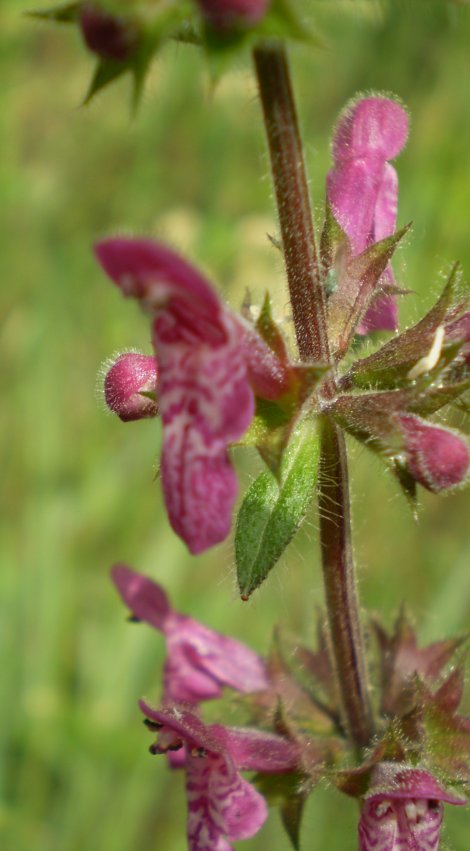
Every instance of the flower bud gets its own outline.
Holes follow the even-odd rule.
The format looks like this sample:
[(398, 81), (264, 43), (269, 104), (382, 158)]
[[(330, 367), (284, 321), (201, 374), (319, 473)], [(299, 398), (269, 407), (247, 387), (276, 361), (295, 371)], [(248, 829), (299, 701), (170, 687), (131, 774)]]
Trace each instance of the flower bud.
[(469, 472), (470, 460), (470, 452), (467, 440), (457, 432), (430, 424), (412, 415), (403, 414), (398, 416), (399, 423), (404, 440), (404, 446), (408, 468), (412, 476), (425, 488), (435, 493), (447, 490), (463, 483)]
[(158, 412), (157, 400), (141, 394), (150, 393), (155, 393), (157, 378), (157, 365), (154, 357), (132, 352), (120, 354), (107, 372), (104, 381), (104, 393), (107, 406), (125, 422), (146, 418), (155, 417)]
[(198, 0), (198, 4), (203, 15), (207, 22), (215, 29), (221, 31), (237, 25), (248, 26), (253, 26), (260, 22), (267, 10), (269, 4), (269, 0)]
[(80, 14), (80, 25), (84, 41), (89, 49), (103, 59), (120, 62), (125, 62), (131, 55), (138, 41), (138, 31), (134, 23), (122, 17), (110, 14), (91, 3), (86, 3), (83, 7)]

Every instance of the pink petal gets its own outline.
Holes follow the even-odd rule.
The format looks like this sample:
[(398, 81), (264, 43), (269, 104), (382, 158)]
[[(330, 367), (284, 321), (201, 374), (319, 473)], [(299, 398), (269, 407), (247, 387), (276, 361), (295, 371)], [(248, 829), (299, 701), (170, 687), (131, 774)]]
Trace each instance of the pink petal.
[(260, 656), (242, 643), (218, 633), (191, 619), (183, 616), (174, 616), (168, 629), (169, 641), (178, 641), (195, 669), (208, 673), (214, 681), (243, 693), (250, 693), (268, 688), (269, 682), (265, 665)]
[(222, 695), (222, 684), (203, 669), (198, 668), (188, 654), (188, 648), (177, 639), (174, 643), (168, 642), (168, 655), (165, 663), (163, 676), (164, 698), (166, 702), (181, 702), (196, 705), (203, 701), (215, 699)]
[(338, 163), (345, 160), (364, 157), (370, 157), (376, 155), (385, 161), (394, 159), (400, 152), (404, 146), (408, 135), (408, 117), (402, 106), (389, 98), (375, 97), (359, 99), (346, 108), (341, 116), (334, 133), (333, 144), (333, 160)]
[(113, 581), (126, 605), (134, 615), (164, 633), (166, 637), (168, 657), (164, 669), (164, 687), (166, 699), (172, 702), (185, 702), (194, 704), (220, 696), (223, 687), (227, 686), (243, 693), (248, 693), (268, 689), (269, 683), (265, 664), (260, 656), (242, 643), (221, 634), (188, 617), (174, 612), (163, 589), (155, 582), (133, 571), (125, 565), (116, 565), (111, 572)]
[[(398, 186), (396, 171), (387, 161), (398, 154), (406, 141), (408, 125), (406, 112), (392, 100), (381, 98), (367, 98), (355, 103), (340, 120), (334, 136), (333, 145), (334, 169), (327, 175), (327, 196), (336, 219), (350, 240), (353, 254), (357, 255), (374, 243), (392, 235), (396, 225)], [(395, 330), (397, 323), (397, 310), (394, 296), (383, 296), (372, 306), (357, 332), (363, 334), (376, 330)], [(386, 283), (393, 283), (393, 274), (390, 267), (386, 273)]]
[(220, 308), (219, 301), (215, 293), (202, 275), (188, 263), (164, 245), (144, 239), (116, 238), (109, 238), (95, 244), (95, 255), (106, 273), (120, 288), (125, 296), (132, 296), (143, 301), (145, 305), (152, 309), (158, 309), (178, 293), (184, 298), (192, 297), (195, 313), (204, 315), (209, 319), (217, 320)]
[(204, 759), (189, 756), (186, 763), (187, 779), (186, 787), (188, 800), (188, 844), (190, 851), (221, 851), (230, 848), (229, 842), (254, 836), (267, 818), (267, 808), (264, 798), (245, 780), (236, 772), (230, 759), (225, 756), (211, 753)]
[(438, 851), (443, 814), (442, 802), (461, 805), (466, 803), (465, 799), (448, 793), (434, 777), (424, 770), (412, 768), (401, 764), (388, 762), (380, 764), (374, 770), (371, 787), (363, 805), (359, 827), (360, 851), (423, 851)]
[(299, 763), (299, 748), (297, 744), (280, 736), (255, 729), (226, 727), (223, 731), (228, 748), (237, 767), (244, 770), (270, 773), (271, 774), (288, 772), (294, 770)]
[(154, 340), (160, 368), (159, 400), (164, 429), (161, 474), (166, 503), (172, 528), (184, 539), (192, 553), (199, 553), (224, 539), (230, 531), (232, 511), (237, 492), (237, 481), (228, 456), (227, 446), (241, 437), (248, 427), (254, 412), (254, 398), (246, 373), (246, 366), (237, 326), (228, 315), (220, 317), (219, 327), (224, 330), (224, 339), (216, 346), (179, 339), (167, 339), (171, 306), (164, 317), (158, 316), (154, 325)]
[(111, 239), (98, 244), (95, 251), (104, 268), (125, 294), (138, 298), (153, 316), (153, 340), (159, 368), (158, 397), (164, 430), (161, 471), (163, 488), (170, 521), (175, 531), (184, 539), (192, 553), (199, 553), (224, 539), (230, 530), (232, 510), (237, 490), (236, 478), (229, 461), (227, 447), (240, 438), (250, 423), (254, 410), (254, 396), (248, 380), (240, 324), (221, 304), (212, 288), (198, 272), (166, 247), (144, 240)]
[(381, 181), (379, 186), (375, 205), (374, 222), (373, 241), (379, 241), (394, 233), (396, 227), (398, 198), (398, 178), (395, 168), (388, 163), (385, 163), (382, 173)]
[[(158, 736), (164, 736), (164, 741), (171, 743), (183, 742), (186, 750), (186, 759), (188, 811), (188, 842), (190, 851), (225, 851), (230, 848), (229, 841), (247, 838), (255, 834), (267, 818), (267, 807), (263, 797), (246, 781), (241, 777), (236, 768), (227, 742), (224, 727), (207, 727), (191, 712), (181, 707), (155, 711), (142, 700), (139, 705), (145, 715), (161, 727)], [(155, 751), (162, 752), (158, 746)]]
[(111, 577), (121, 597), (132, 613), (139, 619), (148, 623), (160, 631), (165, 632), (167, 619), (170, 614), (171, 608), (167, 596), (161, 587), (148, 578), (133, 571), (124, 564), (116, 564), (111, 571)]
[(467, 440), (461, 435), (449, 429), (432, 425), (414, 415), (399, 415), (398, 419), (403, 435), (406, 458), (408, 467), (413, 477), (424, 487), (433, 492), (438, 493), (459, 485), (464, 482), (468, 474), (470, 466), (470, 452)]
[(256, 395), (268, 400), (276, 400), (289, 389), (289, 378), (288, 371), (271, 349), (265, 344), (252, 327), (243, 326), (242, 346), (251, 385)]
[(125, 422), (156, 416), (158, 412), (158, 407), (156, 401), (140, 394), (147, 392), (156, 392), (157, 376), (157, 365), (154, 357), (132, 352), (128, 352), (119, 355), (107, 372), (104, 381), (104, 393), (107, 406)]
[(220, 696), (223, 687), (227, 686), (243, 693), (248, 693), (262, 690), (268, 688), (268, 678), (263, 660), (254, 652), (243, 644), (209, 629), (192, 619), (179, 615), (173, 615), (167, 624), (168, 660), (165, 670), (165, 692), (175, 701), (199, 702)]
[(383, 175), (384, 161), (375, 156), (371, 158), (347, 159), (327, 174), (327, 194), (334, 216), (350, 240), (354, 256), (358, 254), (371, 244), (371, 235), (374, 231), (376, 206)]
[(359, 843), (360, 851), (438, 851), (443, 817), (443, 808), (441, 802), (424, 799), (414, 799), (407, 802), (386, 798), (365, 801), (359, 826)]
[[(397, 330), (398, 324), (398, 311), (396, 301), (396, 297), (392, 295), (384, 295), (377, 298), (369, 308), (363, 320), (359, 325), (356, 333), (364, 335), (374, 331), (381, 330), (393, 331)], [(386, 269), (382, 277), (382, 282), (392, 285), (395, 283), (393, 274), (390, 264)]]
[(408, 766), (401, 763), (385, 762), (377, 765), (374, 771), (372, 784), (366, 800), (384, 797), (403, 800), (416, 798), (425, 799), (433, 799), (456, 805), (462, 805), (466, 803), (466, 799), (449, 792), (439, 782), (435, 777), (425, 770)]

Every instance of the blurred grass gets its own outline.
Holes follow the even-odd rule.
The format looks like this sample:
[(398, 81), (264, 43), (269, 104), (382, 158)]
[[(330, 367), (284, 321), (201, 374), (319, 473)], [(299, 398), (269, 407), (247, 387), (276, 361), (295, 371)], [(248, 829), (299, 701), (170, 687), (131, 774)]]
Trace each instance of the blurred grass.
[[(2, 409), (0, 415), (3, 490), (1, 510), (0, 847), (6, 851), (111, 851), (185, 849), (182, 782), (146, 755), (147, 737), (141, 726), (135, 700), (144, 693), (156, 700), (162, 642), (144, 627), (130, 627), (106, 576), (112, 562), (123, 559), (165, 583), (179, 608), (266, 651), (272, 624), (279, 620), (309, 638), (314, 634), (312, 614), (322, 595), (313, 519), (276, 572), (249, 606), (235, 597), (231, 543), (197, 559), (190, 558), (165, 523), (160, 492), (153, 478), (160, 437), (155, 422), (124, 426), (105, 415), (95, 397), (95, 377), (100, 363), (116, 349), (148, 346), (148, 323), (107, 284), (91, 257), (90, 244), (98, 235), (123, 228), (160, 235), (182, 249), (212, 275), (233, 305), (238, 305), (247, 285), (258, 297), (268, 285), (277, 293), (279, 313), (286, 305), (280, 261), (264, 236), (276, 228), (258, 107), (248, 65), (239, 68), (212, 94), (198, 52), (169, 45), (155, 65), (138, 121), (129, 120), (125, 80), (87, 109), (77, 109), (91, 73), (91, 61), (72, 30), (54, 30), (21, 17), (30, 3), (1, 0), (0, 98), (3, 285), (1, 291)], [(409, 106), (413, 120), (410, 143), (398, 162), (401, 184), (400, 221), (415, 220), (414, 230), (396, 265), (401, 280), (414, 292), (402, 309), (405, 322), (416, 318), (432, 300), (452, 259), (461, 258), (469, 275), (468, 207), (470, 122), (467, 69), (470, 22), (469, 10), (424, 0), (394, 2), (392, 12), (380, 3), (310, 1), (306, 10), (319, 18), (330, 49), (318, 54), (300, 46), (291, 53), (317, 214), (321, 211), (330, 129), (342, 105), (359, 90), (395, 91)], [(385, 613), (388, 624), (405, 596), (427, 640), (468, 629), (470, 609), (468, 499), (463, 493), (441, 501), (425, 494), (419, 524), (413, 522), (394, 486), (370, 456), (354, 447), (352, 457), (356, 542), (363, 604)], [(306, 848), (332, 851), (355, 848), (355, 807), (330, 790), (320, 790), (309, 802), (304, 828)], [(288, 848), (275, 812), (259, 836), (239, 847), (283, 851)], [(468, 847), (466, 814), (449, 812), (446, 842), (457, 851)], [(239, 459), (244, 482), (254, 476), (254, 457)]]

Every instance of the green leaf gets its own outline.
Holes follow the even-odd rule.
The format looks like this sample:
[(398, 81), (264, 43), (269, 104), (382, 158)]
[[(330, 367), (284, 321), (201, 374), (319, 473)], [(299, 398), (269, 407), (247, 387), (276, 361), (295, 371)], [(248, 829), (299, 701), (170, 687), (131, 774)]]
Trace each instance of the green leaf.
[(235, 537), (235, 549), (238, 583), (242, 599), (248, 599), (252, 593), (266, 578), (299, 528), (304, 519), (314, 494), (316, 485), (319, 450), (318, 435), (311, 425), (305, 424), (298, 428), (287, 448), (281, 463), (279, 483), (269, 471), (262, 472), (248, 490), (238, 516)]
[(81, 4), (78, 2), (72, 2), (49, 8), (42, 10), (34, 10), (26, 13), (27, 16), (43, 20), (59, 23), (74, 23), (78, 18)]
[(110, 60), (100, 59), (97, 65), (88, 90), (82, 105), (87, 105), (97, 93), (106, 87), (115, 80), (131, 69), (127, 63), (119, 62)]

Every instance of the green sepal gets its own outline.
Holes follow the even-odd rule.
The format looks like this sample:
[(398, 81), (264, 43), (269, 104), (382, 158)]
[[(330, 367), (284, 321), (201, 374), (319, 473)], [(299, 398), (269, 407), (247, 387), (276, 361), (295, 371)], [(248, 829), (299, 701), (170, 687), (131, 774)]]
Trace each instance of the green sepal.
[(294, 7), (292, 0), (272, 0), (269, 8), (262, 20), (256, 25), (249, 27), (243, 24), (235, 25), (226, 31), (216, 30), (208, 25), (203, 25), (202, 32), (202, 41), (209, 65), (209, 69), (213, 84), (217, 83), (225, 72), (229, 71), (236, 64), (241, 55), (246, 55), (253, 49), (266, 43), (271, 44), (275, 41), (292, 41), (304, 43), (319, 48), (324, 48), (325, 44), (319, 35), (306, 25)]
[(94, 96), (113, 82), (129, 71), (133, 73), (132, 65), (127, 62), (121, 62), (104, 59), (100, 59), (97, 64), (86, 95), (82, 104), (84, 106), (90, 103)]
[(361, 765), (331, 772), (330, 778), (338, 790), (354, 798), (363, 798), (369, 789), (374, 768), (383, 761), (403, 762), (409, 759), (400, 725), (392, 719), (388, 725), (371, 753), (368, 754)]
[(259, 452), (263, 460), (275, 477), (279, 478), (281, 461), (293, 427), (293, 420), (291, 414), (282, 409), (276, 402), (257, 398), (255, 414), (248, 430), (238, 444), (242, 446), (255, 446)]
[(271, 4), (268, 12), (255, 30), (257, 38), (290, 40), (305, 43), (320, 48), (324, 48), (325, 44), (319, 35), (306, 25), (297, 11), (292, 0), (271, 0)]
[(279, 328), (272, 315), (272, 307), (270, 293), (266, 292), (259, 316), (256, 323), (256, 329), (259, 335), (273, 352), (276, 354), (280, 361), (284, 363), (288, 362), (289, 358), (284, 338)]
[(357, 256), (351, 257), (346, 249), (337, 271), (338, 280), (336, 288), (328, 300), (328, 320), (330, 339), (339, 360), (347, 351), (359, 324), (376, 297), (382, 293), (379, 281), (399, 243), (410, 228), (409, 224), (394, 234), (376, 243)]
[(415, 479), (413, 478), (406, 465), (399, 457), (393, 457), (389, 463), (389, 468), (394, 476), (408, 505), (415, 520), (418, 519), (417, 485)]
[[(406, 383), (408, 373), (422, 357), (429, 353), (437, 328), (447, 322), (455, 320), (469, 309), (468, 294), (462, 292), (460, 266), (457, 262), (451, 271), (443, 291), (435, 304), (420, 321), (389, 341), (377, 351), (366, 357), (356, 361), (341, 381), (342, 386), (362, 388), (373, 386), (378, 389), (386, 389), (396, 386), (398, 382)], [(447, 358), (452, 354), (445, 339), (441, 357)]]
[(426, 756), (435, 771), (442, 772), (456, 785), (464, 783), (467, 788), (470, 781), (470, 719), (448, 709), (440, 704), (438, 694), (432, 696), (423, 685), (421, 689), (420, 704), (418, 711), (420, 729), (426, 752)]
[(132, 111), (136, 112), (140, 104), (146, 78), (152, 60), (163, 44), (170, 39), (182, 40), (184, 33), (189, 38), (188, 34), (191, 29), (191, 18), (188, 14), (189, 6), (183, 2), (180, 7), (173, 4), (157, 13), (153, 11), (152, 16), (132, 17), (132, 21), (138, 29), (138, 39), (130, 57), (122, 61), (99, 58), (91, 82), (82, 105), (87, 105), (95, 95), (128, 72), (133, 80), (132, 103)]
[(339, 224), (334, 216), (330, 205), (327, 200), (325, 211), (325, 219), (320, 241), (320, 254), (322, 265), (325, 275), (337, 280), (337, 268), (341, 263), (341, 254), (345, 257), (350, 256), (351, 252), (350, 242), (348, 237)]
[(259, 587), (266, 578), (303, 522), (315, 492), (318, 466), (319, 442), (316, 430), (309, 423), (300, 425), (286, 449), (280, 468), (279, 481), (268, 470), (261, 473), (249, 488), (238, 514), (235, 536), (235, 550), (238, 584), (242, 599), (248, 599), (255, 589)]
[(304, 775), (296, 773), (280, 775), (274, 775), (260, 774), (256, 775), (253, 781), (259, 791), (266, 799), (269, 805), (278, 807), (283, 825), (295, 851), (299, 851), (300, 845), (300, 833), (301, 821), (306, 800), (311, 790), (311, 784), (306, 784)]
[(35, 10), (26, 12), (27, 16), (42, 20), (58, 23), (73, 23), (78, 20), (81, 4), (80, 2), (72, 2), (41, 10)]
[(233, 28), (225, 32), (219, 32), (207, 25), (202, 27), (202, 44), (206, 57), (210, 76), (213, 87), (219, 82), (222, 76), (233, 68), (237, 64), (239, 55), (248, 53), (253, 43), (251, 31), (244, 28)]

